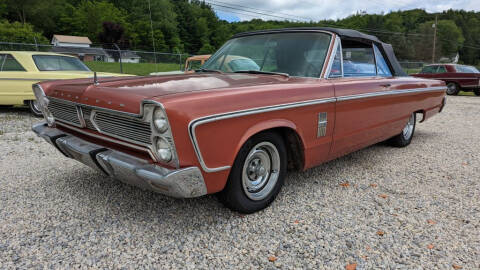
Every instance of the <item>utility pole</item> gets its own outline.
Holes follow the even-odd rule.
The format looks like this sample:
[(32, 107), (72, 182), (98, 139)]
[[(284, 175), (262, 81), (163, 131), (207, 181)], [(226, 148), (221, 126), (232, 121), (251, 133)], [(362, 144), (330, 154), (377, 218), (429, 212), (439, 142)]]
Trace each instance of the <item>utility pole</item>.
[(433, 45), (432, 60), (432, 64), (436, 63), (435, 62), (435, 58), (436, 42), (437, 29), (438, 19), (438, 15), (436, 15), (435, 18), (435, 24), (433, 25), (434, 29)]

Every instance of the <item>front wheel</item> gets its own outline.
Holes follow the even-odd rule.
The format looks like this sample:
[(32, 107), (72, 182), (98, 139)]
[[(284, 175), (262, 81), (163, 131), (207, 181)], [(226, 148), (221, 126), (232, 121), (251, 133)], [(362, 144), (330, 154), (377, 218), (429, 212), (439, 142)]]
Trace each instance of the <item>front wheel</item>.
[(399, 147), (404, 147), (408, 146), (411, 142), (412, 141), (415, 130), (416, 124), (416, 115), (414, 112), (410, 117), (406, 125), (400, 134), (397, 135), (389, 140), (389, 142), (392, 146)]
[(236, 158), (231, 171), (226, 185), (223, 191), (218, 194), (221, 202), (226, 206), (232, 210), (248, 214), (264, 209), (275, 199), (283, 185), (286, 173), (287, 163), (287, 151), (283, 140), (281, 136), (272, 132), (263, 132), (251, 138), (243, 145)]
[(476, 89), (475, 91), (474, 89), (474, 93), (476, 96), (480, 96), (480, 89)]
[(447, 89), (446, 93), (449, 95), (456, 95), (458, 94), (460, 90), (457, 84), (452, 82), (451, 82), (447, 84)]
[(29, 100), (28, 103), (28, 105), (32, 114), (37, 117), (42, 117), (43, 115), (40, 109), (39, 108), (38, 102), (35, 100)]

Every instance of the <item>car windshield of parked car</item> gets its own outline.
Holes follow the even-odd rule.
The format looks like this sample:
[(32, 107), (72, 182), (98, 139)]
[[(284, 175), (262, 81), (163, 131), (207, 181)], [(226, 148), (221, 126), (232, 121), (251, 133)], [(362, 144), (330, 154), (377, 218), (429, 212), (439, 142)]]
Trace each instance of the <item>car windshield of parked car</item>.
[(205, 70), (219, 70), (223, 72), (256, 71), (281, 73), (285, 73), (291, 76), (306, 77), (319, 77), (323, 68), (331, 37), (329, 34), (319, 33), (280, 33), (276, 34), (255, 35), (236, 38), (229, 41), (201, 67)]
[(456, 69), (458, 73), (480, 73), (475, 67), (471, 66), (463, 66), (460, 65), (456, 66)]
[(199, 69), (201, 66), (201, 60), (192, 60), (188, 62), (187, 71)]
[(77, 58), (73, 57), (64, 56), (50, 55), (33, 55), (33, 59), (39, 71), (90, 71), (90, 69)]

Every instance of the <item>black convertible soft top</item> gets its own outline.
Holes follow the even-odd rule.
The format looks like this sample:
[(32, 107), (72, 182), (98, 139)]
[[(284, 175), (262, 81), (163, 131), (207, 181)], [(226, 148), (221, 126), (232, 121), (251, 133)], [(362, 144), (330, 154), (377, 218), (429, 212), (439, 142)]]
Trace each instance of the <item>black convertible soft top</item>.
[(340, 36), (340, 38), (345, 39), (356, 40), (367, 43), (375, 43), (379, 48), (387, 59), (389, 63), (391, 69), (394, 76), (407, 76), (407, 75), (399, 63), (395, 55), (393, 48), (391, 44), (385, 43), (379, 40), (376, 36), (365, 34), (356, 30), (335, 28), (323, 27), (300, 27), (296, 28), (288, 28), (265, 30), (253, 31), (249, 32), (245, 32), (234, 35), (233, 38), (255, 35), (277, 33), (300, 32), (314, 32), (325, 31), (334, 33)]

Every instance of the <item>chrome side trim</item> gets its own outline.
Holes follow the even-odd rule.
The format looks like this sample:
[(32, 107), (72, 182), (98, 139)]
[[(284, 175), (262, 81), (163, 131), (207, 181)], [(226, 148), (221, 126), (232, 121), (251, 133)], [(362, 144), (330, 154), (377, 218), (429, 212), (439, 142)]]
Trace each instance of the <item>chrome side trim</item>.
[(457, 78), (451, 77), (453, 78), (429, 78), (427, 79), (438, 80), (476, 80), (479, 78), (472, 77), (474, 78), (470, 77), (455, 77)]
[(412, 93), (430, 92), (433, 91), (445, 91), (447, 87), (440, 87), (418, 88), (412, 89), (398, 90), (384, 91), (368, 93), (356, 95), (352, 95), (344, 96), (337, 97), (337, 101), (344, 101), (358, 99), (376, 97), (382, 96), (393, 95)]
[(195, 119), (190, 122), (188, 128), (191, 141), (200, 164), (202, 168), (205, 172), (216, 172), (228, 169), (232, 166), (224, 166), (215, 168), (211, 168), (207, 166), (204, 160), (198, 144), (198, 141), (196, 137), (195, 129), (200, 125), (216, 121), (239, 117), (256, 114), (275, 111), (293, 108), (313, 105), (327, 103), (335, 102), (337, 100), (334, 98), (324, 98), (326, 99), (321, 99), (305, 101), (271, 106), (262, 107), (219, 114), (212, 115)]
[(114, 143), (134, 149), (143, 151), (148, 153), (153, 160), (153, 161), (157, 162), (157, 160), (151, 149), (145, 147), (141, 147), (137, 145), (132, 144), (122, 141), (95, 134), (86, 132), (84, 130), (74, 127), (70, 125), (59, 122), (57, 122), (57, 124), (64, 127), (68, 129), (74, 130), (74, 131), (85, 135), (103, 140)]
[(203, 170), (208, 173), (221, 171), (229, 169), (232, 166), (224, 166), (213, 168), (208, 167), (203, 158), (196, 135), (195, 129), (200, 125), (216, 121), (256, 114), (281, 110), (293, 108), (341, 101), (375, 97), (381, 96), (402, 94), (411, 93), (416, 93), (436, 91), (446, 91), (446, 87), (440, 87), (418, 88), (413, 89), (397, 90), (377, 92), (365, 94), (346, 96), (342, 96), (335, 98), (329, 98), (290, 103), (256, 108), (212, 115), (198, 118), (191, 121), (188, 126), (189, 134), (195, 153)]

